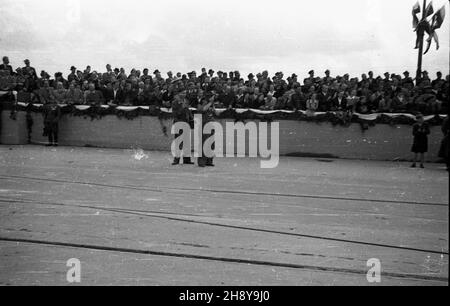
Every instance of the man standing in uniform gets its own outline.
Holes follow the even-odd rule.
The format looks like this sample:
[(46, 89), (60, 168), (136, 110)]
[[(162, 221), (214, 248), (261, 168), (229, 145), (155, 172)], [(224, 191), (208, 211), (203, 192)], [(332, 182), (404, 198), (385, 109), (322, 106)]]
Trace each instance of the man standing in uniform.
[[(174, 124), (178, 122), (184, 122), (189, 124), (192, 129), (193, 121), (193, 117), (192, 113), (189, 108), (189, 103), (186, 98), (186, 94), (187, 93), (183, 92), (177, 95), (176, 95), (172, 106), (172, 110), (174, 118)], [(191, 156), (183, 156), (183, 164), (187, 165), (188, 164), (195, 164), (191, 160)], [(180, 162), (180, 157), (175, 155), (172, 165), (178, 165)], [(181, 129), (180, 133), (175, 135), (175, 139), (179, 137), (184, 133)], [(180, 148), (181, 152), (183, 149), (182, 144)]]
[[(214, 104), (216, 97), (216, 93), (208, 93), (205, 97), (202, 102), (198, 104), (197, 110), (202, 116), (202, 132), (205, 125), (209, 122), (214, 121)], [(198, 159), (198, 167), (214, 167), (213, 161), (213, 157), (209, 157), (205, 156), (202, 149), (202, 154)], [(211, 135), (202, 133), (202, 148), (205, 142), (210, 136), (214, 134), (214, 131)], [(211, 148), (214, 150), (214, 147)]]
[(61, 117), (61, 111), (59, 106), (54, 100), (44, 105), (43, 111), (44, 121), (44, 135), (47, 135), (49, 143), (45, 146), (58, 146), (58, 123)]

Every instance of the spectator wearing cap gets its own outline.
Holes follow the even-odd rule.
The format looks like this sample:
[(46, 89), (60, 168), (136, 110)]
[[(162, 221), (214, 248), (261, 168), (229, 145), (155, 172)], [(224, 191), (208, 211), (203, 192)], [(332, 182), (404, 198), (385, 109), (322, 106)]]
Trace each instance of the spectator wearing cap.
[(75, 66), (71, 66), (70, 71), (71, 69), (71, 73), (68, 75), (67, 80), (70, 84), (71, 83), (74, 81), (78, 83), (79, 83), (80, 79), (79, 79), (77, 74), (77, 70)]
[(162, 79), (161, 73), (158, 69), (156, 69), (153, 74), (154, 74), (154, 83), (160, 85), (158, 86), (163, 86), (161, 85), (165, 84), (165, 81), (163, 77)]
[(196, 79), (196, 72), (194, 71), (192, 71), (188, 73), (188, 75), (189, 81), (194, 83), (195, 85)]
[(332, 82), (332, 77), (330, 75), (330, 70), (327, 69), (325, 72), (325, 77), (321, 80), (325, 83), (329, 83), (328, 84)]
[(310, 84), (310, 86), (314, 85), (315, 81), (314, 74), (315, 74), (314, 70), (311, 70), (308, 72), (309, 76), (308, 78), (305, 78), (303, 83), (306, 84)]
[(201, 83), (203, 83), (206, 77), (208, 77), (207, 71), (206, 68), (202, 68), (201, 71), (200, 77), (199, 75), (197, 82), (198, 80)]
[(87, 80), (89, 81), (91, 77), (91, 66), (88, 65), (84, 71), (83, 72), (83, 80)]
[(7, 71), (10, 76), (13, 75), (13, 69), (11, 65), (9, 63), (9, 58), (6, 56), (5, 55), (2, 59), (2, 64), (0, 66), (0, 70), (2, 70)]
[(110, 64), (107, 64), (106, 67), (106, 72), (100, 75), (102, 80), (105, 84), (108, 83), (112, 82), (116, 77), (112, 68)]
[(401, 86), (404, 87), (411, 86), (411, 88), (414, 87), (414, 83), (412, 77), (411, 79), (410, 74), (408, 71), (404, 71), (406, 72), (403, 72), (404, 77), (405, 78), (401, 79)]
[[(50, 82), (50, 75), (45, 71), (43, 69), (40, 73), (40, 77), (37, 82), (38, 88), (40, 88), (44, 86), (44, 82), (46, 81)], [(20, 73), (22, 73), (22, 71), (19, 67)]]
[(152, 79), (152, 78), (149, 74), (149, 70), (148, 68), (144, 68), (143, 70), (143, 74), (141, 75), (140, 80), (144, 82), (145, 83), (147, 79), (153, 80)]
[(253, 73), (250, 73), (247, 77), (247, 81), (245, 83), (246, 86), (249, 87), (250, 87), (256, 83), (254, 79), (254, 77)]
[(35, 68), (31, 67), (30, 64), (30, 60), (26, 59), (27, 60), (24, 60), (25, 65), (22, 69), (22, 72), (25, 77), (30, 77), (34, 79), (37, 79), (37, 74)]
[(276, 99), (280, 98), (284, 95), (288, 88), (288, 85), (284, 79), (283, 81), (283, 73), (281, 72), (277, 72), (273, 80), (275, 93), (274, 96)]
[(445, 80), (442, 79), (442, 72), (438, 71), (436, 74), (436, 79), (431, 82), (431, 85), (435, 91), (440, 90), (445, 83)]
[(50, 86), (54, 88), (58, 87), (57, 86), (57, 83), (60, 82), (62, 83), (64, 88), (66, 88), (68, 83), (63, 77), (62, 73), (60, 72), (58, 72), (54, 74), (54, 80), (51, 80), (50, 82)]

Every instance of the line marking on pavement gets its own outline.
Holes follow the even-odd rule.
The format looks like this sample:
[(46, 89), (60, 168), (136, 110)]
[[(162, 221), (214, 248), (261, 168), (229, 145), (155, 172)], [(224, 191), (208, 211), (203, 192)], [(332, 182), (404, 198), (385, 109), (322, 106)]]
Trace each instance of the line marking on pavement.
[[(195, 259), (215, 261), (243, 264), (278, 267), (309, 270), (324, 272), (333, 272), (349, 274), (356, 274), (364, 277), (368, 271), (355, 269), (330, 267), (284, 263), (233, 258), (207, 256), (182, 253), (176, 253), (146, 250), (104, 246), (83, 244), (79, 244), (59, 242), (39, 240), (25, 239), (9, 238), (0, 236), (0, 241), (9, 242), (35, 244), (51, 246), (78, 248), (103, 251), (151, 255)], [(427, 280), (431, 281), (448, 282), (448, 278), (444, 277), (419, 274), (414, 274), (391, 272), (384, 271), (383, 276), (387, 277), (407, 279)]]
[(352, 198), (333, 196), (314, 195), (296, 194), (292, 194), (272, 193), (229, 190), (202, 189), (174, 187), (153, 187), (153, 188), (142, 186), (132, 186), (114, 185), (97, 183), (65, 180), (60, 179), (42, 178), (19, 176), (9, 176), (1, 175), (0, 179), (21, 179), (53, 182), (84, 185), (88, 185), (111, 188), (115, 188), (139, 190), (155, 192), (164, 192), (164, 189), (169, 190), (194, 191), (216, 193), (234, 194), (257, 195), (263, 196), (286, 197), (303, 198), (326, 199), (330, 200), (353, 201), (367, 202), (386, 203), (399, 204), (433, 206), (441, 206), (448, 207), (448, 204), (442, 203), (417, 202), (411, 201), (404, 201), (379, 199)]
[(298, 237), (323, 240), (346, 243), (370, 246), (405, 250), (418, 252), (422, 252), (443, 255), (441, 254), (449, 255), (449, 252), (440, 251), (415, 248), (410, 247), (368, 242), (345, 239), (320, 236), (271, 230), (267, 229), (255, 228), (242, 226), (217, 223), (180, 218), (176, 217), (162, 216), (163, 215), (174, 215), (200, 217), (209, 217), (207, 216), (183, 214), (168, 212), (149, 211), (137, 210), (133, 210), (118, 208), (114, 208), (69, 204), (32, 201), (13, 201), (0, 199), (0, 202), (13, 203), (27, 203), (45, 205), (73, 207), (106, 211), (147, 217), (163, 219), (182, 222), (192, 223), (220, 227), (251, 231)]

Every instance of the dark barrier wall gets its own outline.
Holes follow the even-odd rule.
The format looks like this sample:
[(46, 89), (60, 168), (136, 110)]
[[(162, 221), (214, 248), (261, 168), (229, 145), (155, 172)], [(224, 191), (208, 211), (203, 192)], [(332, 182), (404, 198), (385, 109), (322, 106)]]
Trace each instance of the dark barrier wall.
[[(329, 123), (318, 123), (299, 121), (280, 120), (280, 155), (317, 156), (332, 156), (342, 158), (367, 159), (374, 160), (408, 160), (412, 158), (410, 151), (412, 140), (412, 125), (397, 125), (377, 124), (364, 131), (359, 124), (353, 124), (349, 127), (335, 126)], [(106, 116), (98, 120), (87, 118), (64, 115), (60, 123), (60, 145), (75, 146), (91, 146), (113, 148), (125, 148), (138, 147), (148, 150), (170, 151), (172, 139), (170, 135), (171, 121), (163, 121), (168, 128), (169, 137), (164, 136), (158, 117), (140, 116), (132, 120), (122, 119), (112, 115)], [(9, 119), (10, 111), (2, 111), (1, 144), (27, 144), (26, 113), (19, 111), (15, 120)], [(428, 162), (438, 160), (437, 154), (442, 137), (442, 133), (439, 126), (431, 127), (431, 134), (429, 138), (429, 153), (427, 157)], [(43, 126), (42, 115), (38, 113), (32, 113), (34, 123), (31, 138), (33, 143), (46, 143), (46, 137), (42, 136)], [(226, 121), (221, 120), (223, 126)]]

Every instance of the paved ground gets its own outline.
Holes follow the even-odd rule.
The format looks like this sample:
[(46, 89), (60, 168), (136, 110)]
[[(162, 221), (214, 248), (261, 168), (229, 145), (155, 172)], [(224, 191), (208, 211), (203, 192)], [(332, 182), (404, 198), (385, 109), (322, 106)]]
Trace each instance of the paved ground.
[(162, 152), (144, 152), (149, 156), (139, 156), (136, 151), (69, 147), (49, 148), (38, 146), (0, 146), (0, 285), (66, 285), (67, 259), (77, 258), (82, 262), (81, 285), (366, 285), (367, 259), (379, 258), (382, 268), (382, 285), (448, 285), (448, 174), (440, 164), (427, 164), (427, 169), (411, 169), (407, 163), (291, 158), (282, 158), (277, 169), (260, 169), (258, 159), (217, 159), (215, 168), (200, 168), (193, 166), (170, 166), (170, 154)]

